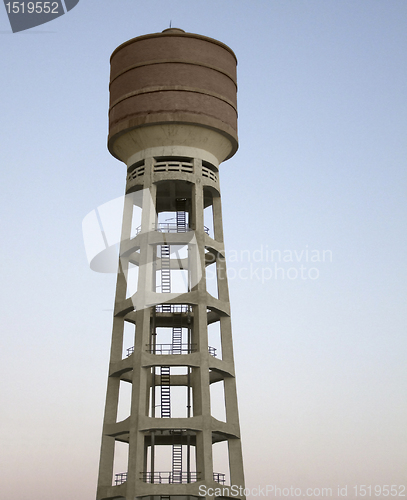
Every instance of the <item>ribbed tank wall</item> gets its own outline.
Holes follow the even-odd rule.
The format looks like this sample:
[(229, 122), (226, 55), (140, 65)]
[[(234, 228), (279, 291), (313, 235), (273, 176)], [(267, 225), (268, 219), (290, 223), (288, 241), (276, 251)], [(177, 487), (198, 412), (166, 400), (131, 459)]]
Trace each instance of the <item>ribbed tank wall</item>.
[(127, 150), (129, 145), (124, 146), (123, 136), (138, 129), (154, 126), (162, 126), (163, 133), (150, 133), (147, 141), (144, 134), (139, 149), (163, 145), (164, 135), (168, 144), (201, 147), (189, 133), (169, 132), (166, 125), (173, 129), (178, 125), (190, 125), (206, 128), (209, 135), (214, 133), (219, 134), (228, 142), (226, 153), (212, 152), (218, 156), (226, 155), (220, 161), (232, 156), (237, 151), (237, 111), (236, 58), (232, 50), (222, 43), (207, 37), (184, 32), (178, 29), (169, 29), (164, 32), (137, 37), (119, 46), (112, 54), (111, 63), (109, 124), (109, 150), (115, 156), (125, 161), (124, 157), (130, 153), (122, 151), (123, 147)]

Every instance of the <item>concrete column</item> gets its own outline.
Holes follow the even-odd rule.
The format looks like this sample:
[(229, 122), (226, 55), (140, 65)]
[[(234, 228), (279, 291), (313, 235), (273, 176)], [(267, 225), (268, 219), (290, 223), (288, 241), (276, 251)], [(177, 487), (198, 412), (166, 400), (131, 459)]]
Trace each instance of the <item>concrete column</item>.
[[(99, 485), (107, 486), (111, 486), (113, 481), (113, 475), (115, 444), (115, 440), (113, 437), (106, 435), (104, 430), (102, 435), (100, 464), (99, 469)], [(104, 420), (104, 427), (116, 423), (119, 399), (120, 378), (113, 376), (109, 376), (107, 386), (106, 400)], [(120, 361), (122, 357), (124, 326), (124, 318), (115, 316), (113, 319), (112, 338), (110, 358), (112, 363)], [(120, 250), (125, 242), (130, 238), (133, 209), (132, 196), (125, 196), (124, 203)], [(127, 283), (128, 263), (127, 259), (120, 259), (117, 277), (116, 292), (116, 304), (126, 299)]]
[(224, 241), (223, 232), (222, 210), (221, 209), (221, 200), (220, 196), (213, 196), (213, 209), (214, 239), (217, 241), (222, 242)]
[(156, 218), (155, 204), (156, 200), (156, 186), (152, 183), (153, 171), (153, 158), (147, 158), (145, 162), (144, 182), (143, 186), (140, 255), (136, 305), (136, 331), (134, 351), (132, 356), (133, 363), (132, 393), (129, 438), (129, 452), (127, 490), (127, 498), (134, 498), (137, 491), (137, 485), (142, 483), (142, 475), (145, 470), (145, 455), (146, 451), (145, 436), (139, 429), (139, 419), (148, 414), (149, 387), (149, 380), (151, 380), (151, 369), (142, 367), (142, 357), (150, 340), (151, 307), (148, 307), (148, 294), (153, 291), (153, 277), (154, 267), (153, 262), (154, 248), (150, 243), (152, 234), (155, 228)]

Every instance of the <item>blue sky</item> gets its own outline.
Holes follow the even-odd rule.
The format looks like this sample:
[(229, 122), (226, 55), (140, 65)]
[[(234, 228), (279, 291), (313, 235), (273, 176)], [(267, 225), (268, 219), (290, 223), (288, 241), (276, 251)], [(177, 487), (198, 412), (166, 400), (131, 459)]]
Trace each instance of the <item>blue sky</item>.
[[(350, 498), (355, 485), (407, 485), (406, 319), (406, 159), (407, 3), (399, 0), (254, 0), (188, 1), (81, 0), (73, 10), (50, 23), (13, 35), (4, 9), (0, 16), (1, 83), (2, 253), (0, 384), (2, 407), (0, 414), (0, 490), (4, 499), (85, 500), (95, 495), (108, 362), (115, 277), (90, 271), (81, 234), (82, 219), (96, 207), (124, 194), (125, 168), (106, 150), (109, 68), (109, 56), (118, 45), (130, 38), (174, 26), (220, 40), (235, 50), (238, 60), (239, 151), (220, 168), (226, 247), (229, 253), (230, 289), (241, 424), (247, 486), (333, 487), (348, 485)], [(307, 253), (329, 251), (330, 259), (305, 261)]]

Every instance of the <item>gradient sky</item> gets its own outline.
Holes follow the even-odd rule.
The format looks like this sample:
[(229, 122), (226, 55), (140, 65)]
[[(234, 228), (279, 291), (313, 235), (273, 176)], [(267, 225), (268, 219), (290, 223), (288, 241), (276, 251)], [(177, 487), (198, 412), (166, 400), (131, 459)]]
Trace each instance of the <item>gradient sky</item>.
[(354, 498), (353, 485), (407, 485), (406, 275), (407, 51), (407, 4), (405, 0), (198, 0), (188, 1), (82, 0), (72, 11), (50, 23), (19, 34), (11, 33), (5, 9), (0, 8), (1, 92), (2, 247), (0, 385), (0, 498), (15, 500), (87, 500), (95, 496), (116, 277), (89, 270), (80, 227), (85, 216), (95, 208), (124, 194), (125, 167), (106, 150), (109, 68), (109, 56), (118, 45), (130, 38), (174, 26), (221, 40), (233, 49), (238, 57), (239, 152), (220, 168), (226, 245), (229, 259), (231, 301), (242, 437), (247, 486), (312, 487), (348, 487), (348, 498)]

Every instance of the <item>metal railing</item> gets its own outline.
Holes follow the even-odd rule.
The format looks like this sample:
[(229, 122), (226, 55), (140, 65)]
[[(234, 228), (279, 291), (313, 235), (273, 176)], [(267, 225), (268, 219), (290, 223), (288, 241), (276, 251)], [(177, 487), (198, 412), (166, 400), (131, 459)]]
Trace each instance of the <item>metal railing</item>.
[[(157, 223), (155, 229), (157, 232), (170, 233), (179, 233), (193, 231), (191, 230), (194, 230), (187, 226), (185, 227), (180, 227), (179, 225), (172, 223)], [(209, 234), (209, 228), (206, 226), (204, 226), (204, 230), (206, 234)]]
[[(172, 344), (155, 344), (146, 344), (146, 351), (152, 354), (160, 355), (183, 354), (187, 354), (192, 353), (197, 351), (195, 343), (190, 346), (187, 344), (182, 344), (179, 346), (175, 346)], [(218, 356), (217, 355), (217, 348), (208, 345), (208, 353), (214, 357)], [(127, 357), (134, 353), (134, 346), (127, 348)]]
[(216, 353), (217, 349), (213, 347), (209, 346), (208, 347), (209, 354), (213, 356), (214, 357), (218, 356), (217, 355)]
[[(153, 473), (149, 472), (143, 472), (140, 474), (143, 482), (153, 484), (182, 484), (195, 482), (200, 480), (200, 473), (196, 472), (185, 472), (173, 474), (171, 471), (158, 471)], [(123, 473), (119, 473), (115, 474), (115, 485), (120, 485), (127, 481), (127, 472)], [(225, 473), (217, 473), (213, 472), (213, 480), (220, 484), (225, 484)]]
[(127, 348), (127, 357), (129, 357), (132, 353), (133, 355), (134, 350), (134, 346), (133, 346), (129, 348)]
[(159, 232), (168, 233), (182, 233), (191, 231), (191, 229), (187, 226), (181, 227), (174, 223), (157, 223), (155, 227), (155, 231)]
[[(189, 227), (180, 227), (176, 225), (178, 224), (168, 223), (159, 223), (154, 225), (153, 230), (158, 232), (167, 233), (181, 233), (193, 231), (194, 230)], [(140, 225), (135, 229), (135, 233), (134, 236), (137, 236), (141, 231), (142, 226)], [(209, 228), (205, 225), (204, 228), (205, 233), (209, 235)]]
[(214, 471), (213, 476), (213, 480), (221, 484), (225, 484), (225, 474), (223, 473), (215, 473)]
[(186, 343), (177, 345), (171, 344), (146, 344), (147, 349), (146, 349), (148, 353), (161, 355), (178, 354), (188, 354), (196, 351), (196, 344), (189, 345)]
[(123, 473), (119, 473), (115, 474), (115, 484), (116, 486), (122, 484), (127, 481), (127, 472)]
[(142, 481), (146, 483), (157, 484), (182, 484), (191, 483), (195, 482), (199, 480), (199, 473), (195, 472), (190, 472), (174, 473), (171, 471), (157, 471), (153, 473), (149, 472), (142, 472), (141, 477)]
[(160, 305), (156, 305), (156, 312), (160, 312), (159, 313), (163, 312), (168, 313), (166, 312), (173, 313), (185, 313), (190, 311), (190, 306), (181, 304), (162, 304)]

